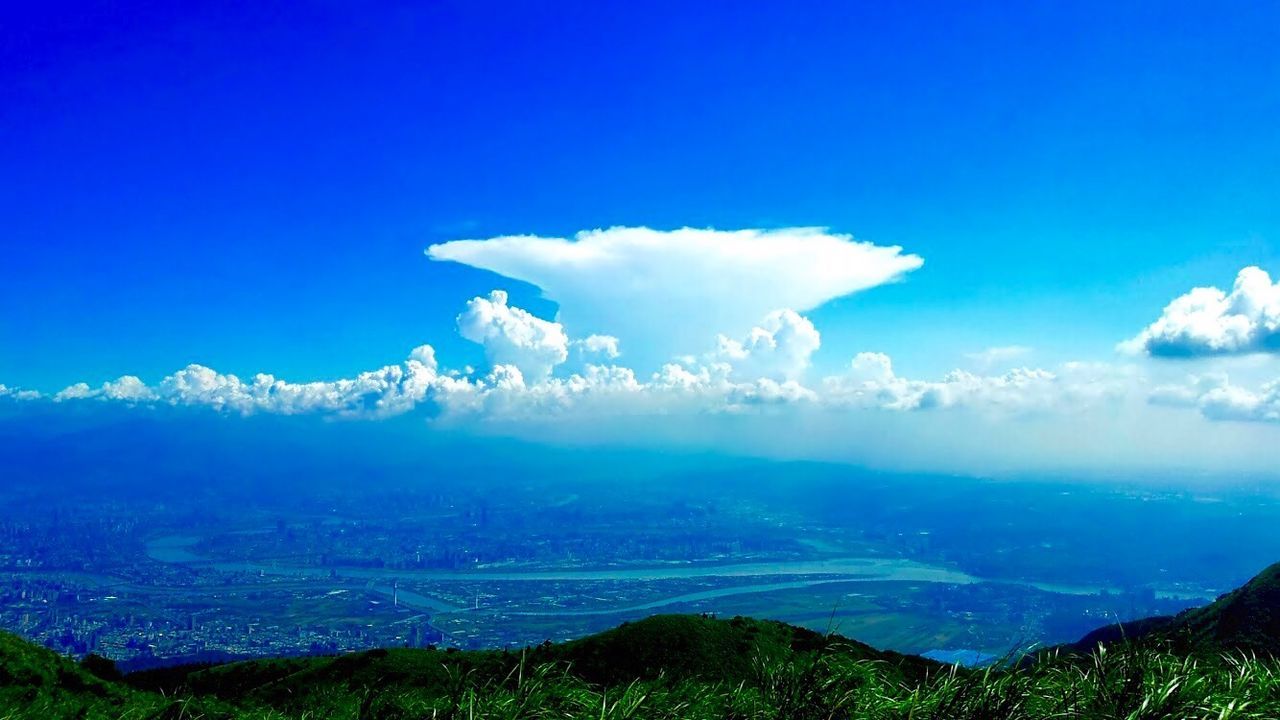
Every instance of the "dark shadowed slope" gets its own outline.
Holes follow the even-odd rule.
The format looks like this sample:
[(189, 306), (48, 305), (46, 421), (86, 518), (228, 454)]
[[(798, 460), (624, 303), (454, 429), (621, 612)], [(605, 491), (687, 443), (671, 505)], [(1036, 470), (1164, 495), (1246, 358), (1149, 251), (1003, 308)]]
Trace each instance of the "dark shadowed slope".
[[(6, 634), (0, 644), (0, 709), (22, 710), (17, 715), (0, 714), (0, 720), (16, 717), (150, 717), (180, 701), (188, 714), (198, 711), (205, 717), (242, 717), (241, 713), (277, 712), (289, 716), (345, 716), (365, 705), (432, 708), (444, 707), (470, 692), (505, 693), (537, 685), (556, 697), (584, 697), (594, 691), (645, 683), (668, 692), (673, 688), (730, 688), (754, 685), (781, 672), (798, 672), (835, 663), (847, 667), (863, 664), (885, 682), (904, 687), (944, 673), (943, 665), (921, 658), (881, 652), (861, 643), (775, 622), (741, 618), (727, 620), (685, 615), (656, 616), (573, 642), (544, 645), (517, 652), (491, 651), (464, 652), (424, 649), (375, 650), (330, 657), (251, 660), (223, 665), (168, 668), (134, 674), (117, 683), (99, 679), (87, 667)], [(105, 678), (110, 667), (98, 670)]]

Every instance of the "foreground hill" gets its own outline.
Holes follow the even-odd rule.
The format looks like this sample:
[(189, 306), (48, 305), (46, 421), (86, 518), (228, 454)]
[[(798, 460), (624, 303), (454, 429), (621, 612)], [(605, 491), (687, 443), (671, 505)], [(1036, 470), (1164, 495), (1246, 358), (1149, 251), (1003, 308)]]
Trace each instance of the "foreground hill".
[(169, 702), (160, 696), (137, 690), (123, 683), (108, 670), (101, 678), (91, 670), (93, 663), (79, 664), (6, 633), (0, 633), (0, 718), (117, 718), (128, 714), (138, 718), (159, 717)]
[[(840, 668), (857, 669), (879, 681), (905, 687), (944, 673), (944, 666), (926, 659), (876, 650), (862, 643), (776, 622), (739, 618), (720, 620), (699, 616), (657, 616), (572, 642), (539, 646), (518, 652), (487, 651), (463, 652), (420, 649), (375, 650), (331, 657), (254, 660), (223, 665), (176, 667), (113, 678), (109, 665), (79, 664), (7, 634), (0, 637), (0, 720), (22, 717), (432, 717), (466, 704), (505, 708), (497, 717), (576, 717), (578, 712), (597, 718), (612, 689), (623, 706), (638, 703), (692, 709), (692, 700), (713, 705), (719, 717), (731, 690), (791, 681), (794, 704), (818, 689), (801, 682)], [(742, 702), (771, 708), (775, 702), (743, 692)]]
[(249, 661), (211, 667), (172, 668), (130, 675), (129, 684), (138, 689), (172, 694), (183, 693), (298, 711), (328, 707), (329, 701), (366, 688), (401, 689), (414, 696), (449, 698), (468, 686), (501, 688), (535, 674), (583, 686), (612, 687), (638, 682), (692, 682), (708, 685), (740, 685), (754, 681), (761, 667), (776, 667), (787, 662), (817, 660), (845, 663), (876, 663), (879, 672), (895, 681), (912, 682), (943, 669), (940, 664), (919, 657), (881, 652), (861, 643), (777, 622), (739, 618), (720, 620), (694, 615), (659, 615), (569, 643), (544, 645), (517, 652), (487, 651), (462, 652), (416, 649), (376, 650), (339, 656)]
[[(1204, 609), (1096, 632), (1080, 644), (1093, 652), (1055, 652), (1009, 668), (966, 670), (916, 657), (883, 652), (854, 641), (773, 622), (739, 618), (720, 620), (698, 616), (657, 616), (576, 641), (513, 652), (465, 652), (413, 649), (376, 650), (340, 656), (248, 661), (224, 665), (171, 668), (119, 677), (106, 661), (77, 663), (8, 635), (0, 635), (0, 720), (72, 718), (310, 718), (741, 718), (931, 718), (987, 720), (997, 718), (1280, 718), (1280, 662), (1264, 652), (1280, 639), (1276, 622), (1278, 565)], [(1259, 657), (1231, 654), (1234, 649), (1261, 652)], [(1115, 642), (1121, 636), (1140, 638), (1135, 642)]]

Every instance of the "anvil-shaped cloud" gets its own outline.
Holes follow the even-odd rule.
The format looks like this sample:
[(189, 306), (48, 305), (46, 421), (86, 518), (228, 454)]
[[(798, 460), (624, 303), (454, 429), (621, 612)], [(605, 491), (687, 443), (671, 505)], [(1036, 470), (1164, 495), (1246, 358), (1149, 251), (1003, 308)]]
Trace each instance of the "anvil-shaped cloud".
[(752, 229), (732, 231), (686, 228), (666, 232), (638, 226), (578, 232), (571, 238), (552, 238), (527, 235), (451, 241), (427, 248), (429, 258), (457, 262), (537, 285), (546, 297), (560, 304), (559, 321), (573, 334), (606, 333), (618, 337), (632, 367), (653, 369), (674, 356), (702, 351), (708, 339), (722, 333), (735, 337), (747, 332), (766, 314), (784, 308), (805, 312), (833, 299), (895, 280), (924, 264), (919, 256), (904, 253), (900, 247), (879, 246), (817, 228)]

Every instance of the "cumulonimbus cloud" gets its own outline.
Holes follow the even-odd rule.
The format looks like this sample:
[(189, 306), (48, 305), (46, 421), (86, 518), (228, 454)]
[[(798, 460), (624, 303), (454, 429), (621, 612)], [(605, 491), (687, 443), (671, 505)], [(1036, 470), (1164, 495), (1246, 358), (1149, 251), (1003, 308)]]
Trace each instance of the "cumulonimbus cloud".
[(1280, 352), (1280, 283), (1273, 283), (1268, 273), (1257, 267), (1246, 267), (1240, 271), (1229, 293), (1215, 287), (1198, 287), (1172, 301), (1158, 319), (1133, 338), (1119, 346), (1122, 351), (1161, 357), (1185, 358), (1206, 356)]
[(429, 247), (425, 253), (432, 259), (460, 263), (533, 284), (560, 306), (559, 321), (575, 334), (608, 333), (620, 339), (633, 366), (654, 369), (676, 356), (700, 352), (708, 339), (722, 333), (734, 338), (744, 334), (765, 315), (785, 307), (803, 313), (836, 298), (897, 280), (922, 265), (923, 260), (896, 247), (879, 246), (818, 228), (725, 231), (689, 228), (665, 231), (641, 227), (616, 227), (578, 233), (570, 238), (527, 236), (507, 236), (446, 242)]

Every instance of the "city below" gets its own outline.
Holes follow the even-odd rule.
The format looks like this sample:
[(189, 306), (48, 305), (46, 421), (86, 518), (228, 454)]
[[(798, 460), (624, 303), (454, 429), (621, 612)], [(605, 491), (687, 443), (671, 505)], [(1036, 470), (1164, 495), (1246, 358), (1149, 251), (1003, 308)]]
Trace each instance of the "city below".
[[(807, 492), (783, 496), (743, 485), (733, 492), (692, 491), (681, 476), (640, 484), (563, 486), (549, 496), (540, 483), (516, 484), (503, 493), (441, 481), (428, 491), (399, 484), (365, 491), (347, 487), (241, 496), (225, 489), (107, 502), (8, 488), (0, 512), (0, 626), (70, 656), (99, 654), (127, 669), (229, 658), (337, 653), (375, 647), (504, 648), (571, 639), (659, 612), (758, 616), (856, 637), (879, 648), (976, 663), (1032, 646), (1073, 640), (1093, 628), (1122, 619), (1168, 614), (1208, 601), (1247, 570), (1251, 555), (1215, 564), (1216, 548), (1243, 532), (1259, 555), (1280, 555), (1275, 538), (1254, 537), (1265, 523), (1237, 524), (1197, 551), (1199, 562), (1188, 562), (1154, 535), (1137, 544), (1126, 532), (1159, 511), (1175, 519), (1164, 532), (1196, 532), (1227, 516), (1280, 517), (1280, 503), (1250, 492), (1220, 497), (1127, 488), (865, 475), (846, 469), (812, 466)], [(1071, 517), (1107, 518), (1084, 533)], [(761, 472), (796, 472), (763, 464)]]

